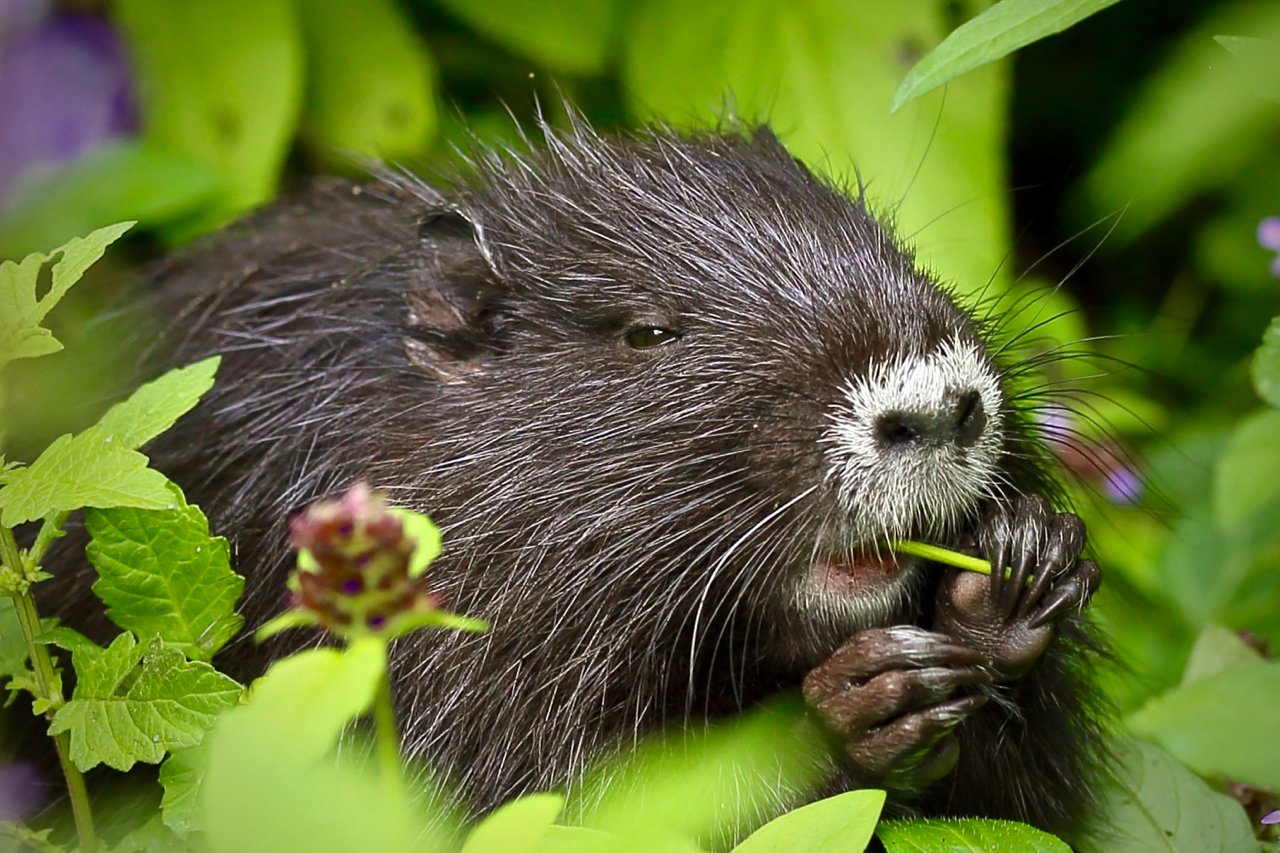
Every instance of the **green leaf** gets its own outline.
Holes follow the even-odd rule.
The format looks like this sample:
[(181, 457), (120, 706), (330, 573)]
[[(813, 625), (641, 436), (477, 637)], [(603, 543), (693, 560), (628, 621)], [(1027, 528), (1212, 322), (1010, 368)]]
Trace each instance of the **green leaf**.
[[(34, 674), (29, 665), (29, 657), (26, 644), (12, 598), (5, 595), (0, 597), (0, 685), (7, 687), (9, 695), (4, 703), (6, 707), (14, 701), (21, 690), (30, 690), (34, 685)], [(47, 619), (42, 621), (42, 629), (51, 630), (57, 620)]]
[(208, 661), (239, 629), (244, 621), (233, 611), (245, 581), (230, 568), (228, 541), (209, 535), (207, 519), (197, 507), (187, 505), (178, 492), (178, 509), (155, 511), (122, 508), (86, 511), (84, 524), (92, 539), (85, 552), (100, 576), (92, 589), (108, 607), (107, 615), (115, 624), (140, 636), (159, 635), (167, 646), (177, 647), (190, 659)]
[(870, 841), (885, 801), (885, 792), (880, 790), (856, 790), (819, 801), (789, 812), (761, 827), (735, 848), (733, 853), (861, 853)]
[(1101, 791), (1102, 822), (1091, 843), (1082, 848), (1082, 853), (1239, 853), (1257, 848), (1248, 818), (1238, 802), (1213, 790), (1157, 746), (1128, 739), (1118, 744), (1114, 779)]
[(106, 649), (72, 651), (72, 659), (78, 680), (71, 700), (54, 715), (49, 734), (71, 733), (70, 758), (82, 772), (102, 763), (119, 770), (129, 770), (136, 762), (159, 763), (167, 751), (199, 744), (217, 716), (237, 702), (242, 687), (203, 662), (188, 662), (179, 651), (166, 649), (157, 636), (146, 646), (139, 645), (131, 633), (121, 633)]
[(300, 0), (299, 9), (310, 62), (304, 122), (308, 138), (324, 160), (349, 161), (352, 157), (395, 161), (422, 155), (435, 134), (437, 122), (435, 106), (435, 71), (425, 46), (393, 0), (365, 0), (357, 4), (339, 0)]
[(617, 0), (442, 0), (442, 5), (479, 32), (499, 43), (555, 70), (571, 74), (594, 75), (603, 71), (611, 55), (618, 27), (620, 8)]
[(622, 83), (636, 117), (656, 116), (680, 126), (706, 126), (724, 112), (726, 92), (733, 92), (735, 113), (748, 120), (768, 118), (790, 150), (813, 169), (849, 186), (857, 186), (855, 171), (872, 178), (865, 190), (872, 209), (893, 212), (896, 232), (915, 245), (920, 266), (935, 271), (963, 297), (979, 295), (994, 278), (993, 295), (1007, 284), (1009, 215), (1004, 156), (1008, 62), (992, 63), (954, 82), (945, 93), (935, 92), (891, 116), (888, 105), (910, 60), (903, 60), (903, 45), (927, 50), (941, 42), (946, 30), (943, 3), (833, 3), (816, 0), (649, 0), (632, 10), (625, 39)]
[(947, 820), (943, 819), (885, 821), (875, 832), (885, 846), (887, 853), (1011, 853), (1071, 853), (1071, 848), (1063, 841), (1048, 833), (1025, 824), (1009, 821), (978, 819)]
[(226, 190), (191, 229), (210, 229), (241, 211), (269, 200), (274, 194), (299, 115), (303, 89), (303, 53), (294, 3), (289, 0), (203, 0), (197, 3), (173, 3), (166, 0), (120, 0), (112, 5), (115, 20), (128, 44), (142, 107), (144, 140), (160, 150), (205, 166), (221, 176)]
[(174, 370), (136, 390), (127, 400), (112, 407), (97, 424), (76, 436), (63, 435), (54, 441), (31, 466), (10, 472), (0, 493), (0, 518), (7, 527), (40, 518), (54, 511), (69, 511), (84, 507), (131, 507), (154, 510), (175, 508), (178, 504), (165, 476), (147, 467), (148, 459), (134, 449), (170, 427), (176, 419), (192, 407), (210, 386), (220, 360), (216, 356), (185, 368)]
[(1273, 406), (1280, 407), (1280, 316), (1273, 319), (1264, 334), (1263, 343), (1258, 349), (1255, 354), (1251, 372), (1254, 386), (1259, 396), (1266, 402)]
[(549, 829), (560, 815), (564, 806), (564, 797), (558, 794), (547, 793), (528, 795), (507, 803), (488, 816), (469, 833), (460, 853), (487, 853), (492, 850), (504, 853), (535, 853)]
[(1215, 526), (1223, 533), (1239, 529), (1249, 522), (1252, 517), (1280, 496), (1280, 411), (1268, 409), (1245, 419), (1236, 428), (1216, 466), (1213, 487)]
[[(50, 331), (39, 326), (43, 319), (90, 266), (100, 258), (107, 247), (132, 226), (133, 222), (124, 222), (99, 229), (85, 237), (74, 238), (51, 252), (29, 254), (19, 263), (7, 260), (0, 264), (0, 370), (11, 360), (49, 354), (62, 349), (62, 344), (55, 339)], [(50, 260), (52, 285), (42, 297), (38, 297), (39, 273)]]
[(1144, 88), (1127, 100), (1134, 105), (1108, 142), (1100, 158), (1074, 194), (1083, 222), (1122, 211), (1108, 245), (1117, 249), (1148, 230), (1198, 194), (1225, 185), (1260, 152), (1271, 150), (1274, 132), (1280, 125), (1280, 111), (1273, 102), (1259, 96), (1256, 66), (1229, 58), (1212, 37), (1224, 31), (1280, 43), (1280, 7), (1270, 0), (1240, 0), (1217, 7), (1217, 11), (1184, 36), (1162, 68), (1148, 78)]
[(188, 214), (216, 195), (221, 188), (221, 178), (211, 170), (137, 140), (107, 143), (69, 164), (53, 170), (32, 172), (11, 189), (6, 199), (4, 217), (0, 221), (0, 257), (15, 257), (115, 221), (135, 220), (146, 229)]
[(90, 431), (103, 436), (112, 436), (119, 445), (135, 450), (170, 428), (179, 417), (189, 411), (212, 386), (220, 361), (220, 356), (214, 356), (188, 366), (171, 370), (160, 377), (139, 387), (127, 400), (112, 407)]
[(1189, 656), (1183, 672), (1181, 683), (1187, 685), (1232, 669), (1265, 663), (1265, 658), (1256, 650), (1241, 639), (1238, 634), (1219, 624), (1208, 623), (1197, 638)]
[(148, 820), (140, 826), (130, 831), (114, 845), (110, 849), (110, 853), (193, 853), (193, 848), (185, 843), (163, 823), (161, 817), (157, 815)]
[(937, 47), (911, 69), (894, 95), (890, 111), (895, 112), (916, 98), (973, 69), (999, 59), (1024, 46), (1064, 30), (1084, 19), (1114, 4), (1120, 0), (1002, 0), (981, 14), (957, 28)]
[(175, 834), (185, 838), (190, 831), (204, 830), (204, 824), (199, 806), (199, 799), (208, 759), (207, 745), (203, 742), (197, 746), (174, 750), (160, 768), (159, 781), (164, 791), (161, 806), (163, 823)]
[(412, 577), (420, 577), (425, 570), (439, 555), (442, 549), (442, 539), (440, 531), (428, 516), (402, 508), (390, 507), (387, 511), (401, 521), (405, 535), (416, 543), (410, 562), (408, 574)]
[(1275, 101), (1280, 101), (1280, 49), (1276, 42), (1261, 38), (1219, 35), (1214, 37), (1214, 41), (1228, 51), (1238, 60), (1248, 65), (1251, 77), (1255, 84), (1257, 94)]
[(1280, 662), (1233, 668), (1179, 687), (1151, 700), (1127, 718), (1128, 726), (1134, 734), (1159, 744), (1198, 774), (1212, 778), (1225, 778), (1258, 786), (1280, 787)]

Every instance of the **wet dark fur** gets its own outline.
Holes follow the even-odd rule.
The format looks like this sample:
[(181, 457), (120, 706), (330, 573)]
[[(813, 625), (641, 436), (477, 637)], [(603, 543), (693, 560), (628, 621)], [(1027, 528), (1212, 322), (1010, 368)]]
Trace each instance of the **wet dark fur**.
[[(806, 566), (819, 540), (841, 536), (835, 496), (824, 483), (818, 436), (842, 379), (893, 353), (925, 352), (947, 336), (982, 334), (858, 201), (810, 175), (766, 131), (685, 138), (658, 132), (622, 142), (578, 130), (520, 158), (485, 154), (456, 184), (441, 191), (404, 177), (369, 186), (335, 183), (256, 214), (167, 262), (155, 278), (171, 324), (161, 347), (172, 364), (223, 354), (218, 384), (197, 409), (150, 449), (156, 465), (175, 479), (234, 543), (236, 566), (248, 579), (242, 608), (253, 628), (284, 606), (285, 521), (311, 500), (342, 491), (359, 476), (388, 491), (393, 502), (427, 510), (446, 530), (446, 549), (430, 576), (452, 609), (491, 620), (488, 636), (424, 632), (397, 647), (397, 681), (408, 749), (451, 774), (481, 811), (515, 795), (563, 783), (608, 747), (666, 724), (730, 715), (798, 682), (846, 637), (778, 615), (778, 580)], [(925, 814), (1009, 817), (1072, 836), (1088, 810), (1100, 742), (1087, 622), (1071, 616), (1031, 674), (960, 726), (961, 756), (957, 770), (903, 807)], [(1014, 427), (995, 499), (1049, 490), (1038, 445)], [(244, 637), (229, 645), (220, 662), (241, 679), (254, 676), (296, 636), (260, 648)], [(647, 351), (626, 346), (626, 330), (651, 325), (680, 331), (680, 343)], [(931, 590), (922, 588), (906, 621), (929, 625)]]

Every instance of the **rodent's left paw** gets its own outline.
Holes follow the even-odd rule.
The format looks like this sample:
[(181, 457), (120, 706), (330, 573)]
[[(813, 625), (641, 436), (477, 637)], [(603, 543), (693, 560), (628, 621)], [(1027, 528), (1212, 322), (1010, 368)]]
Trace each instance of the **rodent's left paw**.
[(1054, 513), (1043, 498), (1023, 495), (1010, 510), (998, 505), (986, 516), (978, 532), (978, 548), (994, 569), (990, 577), (952, 569), (945, 575), (936, 598), (935, 629), (947, 633), (990, 657), (1001, 680), (1013, 680), (1025, 674), (1047, 647), (1052, 635), (1052, 621), (1070, 609), (1083, 607), (1100, 584), (1101, 574), (1094, 562), (1080, 559), (1085, 543), (1085, 528), (1077, 516), (1067, 513)]

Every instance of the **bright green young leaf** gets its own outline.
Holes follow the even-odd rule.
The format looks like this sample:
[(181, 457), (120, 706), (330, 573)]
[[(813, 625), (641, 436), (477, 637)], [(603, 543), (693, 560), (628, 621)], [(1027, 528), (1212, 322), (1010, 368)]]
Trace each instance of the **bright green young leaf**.
[(442, 0), (442, 5), (479, 32), (553, 70), (571, 74), (592, 75), (603, 71), (612, 51), (622, 6), (617, 0)]
[(862, 853), (871, 839), (885, 801), (885, 792), (880, 790), (856, 790), (816, 802), (787, 813), (760, 828), (734, 849), (734, 853)]
[(107, 649), (78, 649), (71, 653), (78, 680), (71, 700), (54, 715), (49, 735), (71, 732), (70, 758), (82, 772), (103, 763), (119, 770), (129, 770), (136, 762), (159, 763), (167, 751), (199, 744), (219, 714), (236, 703), (242, 690), (239, 684), (204, 663), (187, 661), (179, 651), (165, 648), (157, 636), (144, 647), (129, 632), (121, 633)]
[(1071, 853), (1071, 848), (1063, 841), (1048, 833), (1025, 824), (1009, 821), (978, 819), (946, 820), (942, 819), (885, 821), (875, 833), (885, 846), (887, 853), (930, 853), (936, 852), (973, 853)]
[(504, 853), (536, 853), (549, 829), (560, 815), (564, 806), (564, 797), (558, 794), (546, 793), (525, 796), (504, 805), (488, 816), (469, 833), (460, 853), (487, 853), (492, 850)]
[(944, 4), (923, 0), (888, 3), (833, 3), (820, 0), (652, 0), (635, 7), (624, 43), (623, 83), (637, 117), (658, 116), (679, 126), (705, 125), (724, 113), (727, 97), (742, 119), (770, 121), (789, 150), (817, 171), (854, 187), (858, 173), (868, 179), (866, 193), (872, 209), (893, 214), (896, 232), (915, 246), (921, 265), (936, 272), (964, 298), (978, 296), (994, 279), (996, 293), (1007, 284), (1009, 200), (1004, 157), (1008, 62), (990, 63), (891, 116), (887, 108), (917, 49), (925, 51), (940, 43), (945, 33)]
[(1139, 737), (1156, 742), (1197, 773), (1208, 778), (1226, 778), (1253, 785), (1280, 787), (1280, 661), (1257, 665), (1236, 667), (1182, 686), (1151, 700), (1127, 718), (1130, 730)]
[(1280, 318), (1274, 318), (1264, 334), (1263, 343), (1256, 352), (1252, 366), (1252, 377), (1254, 386), (1260, 398), (1275, 407), (1280, 407)]
[(1085, 221), (1123, 211), (1108, 245), (1118, 248), (1146, 231), (1198, 194), (1223, 185), (1260, 152), (1269, 150), (1280, 119), (1275, 102), (1259, 96), (1255, 66), (1230, 58), (1212, 38), (1222, 32), (1280, 43), (1280, 6), (1269, 0), (1237, 0), (1223, 4), (1199, 26), (1187, 33), (1163, 66), (1129, 102), (1134, 105), (1107, 145), (1101, 157), (1076, 192)]
[[(133, 226), (134, 222), (124, 222), (102, 228), (84, 237), (76, 237), (51, 252), (29, 254), (19, 263), (9, 260), (0, 263), (0, 369), (14, 359), (41, 356), (62, 350), (62, 344), (55, 339), (50, 331), (39, 326), (44, 318), (91, 265), (101, 257), (107, 247)], [(42, 297), (38, 296), (39, 273), (47, 263), (51, 266), (52, 285)]]
[(92, 539), (85, 552), (100, 576), (92, 588), (108, 607), (107, 614), (117, 625), (140, 636), (159, 635), (166, 646), (176, 647), (191, 659), (206, 661), (240, 629), (243, 620), (233, 611), (245, 581), (230, 569), (227, 540), (209, 535), (207, 519), (197, 507), (187, 505), (177, 492), (178, 508), (158, 511), (123, 508), (86, 511), (84, 524)]
[(31, 466), (7, 473), (5, 486), (0, 489), (0, 520), (7, 526), (38, 519), (55, 510), (73, 510), (83, 507), (131, 507), (154, 510), (175, 508), (177, 503), (166, 478), (147, 467), (148, 458), (134, 449), (169, 428), (211, 385), (220, 360), (216, 357), (171, 372), (139, 388), (126, 400), (112, 407), (97, 424), (76, 436), (63, 435), (52, 443)]
[(132, 55), (142, 108), (144, 140), (159, 149), (210, 168), (223, 178), (225, 190), (218, 202), (207, 209), (192, 231), (215, 227), (237, 213), (272, 198), (293, 136), (302, 101), (304, 61), (295, 4), (286, 0), (204, 0), (194, 3), (174, 3), (167, 0), (120, 0), (111, 6)]
[(1240, 667), (1263, 664), (1266, 660), (1259, 652), (1242, 640), (1238, 634), (1217, 623), (1209, 623), (1202, 630), (1192, 649), (1183, 672), (1181, 683), (1185, 686), (1226, 671)]
[(1082, 847), (1082, 853), (1237, 853), (1258, 849), (1248, 819), (1239, 802), (1216, 792), (1157, 746), (1129, 739), (1118, 744), (1115, 778), (1101, 792), (1102, 822), (1090, 844)]
[(999, 59), (1022, 47), (1059, 32), (1114, 4), (1120, 0), (1003, 0), (957, 28), (937, 47), (912, 68), (895, 94), (890, 109), (894, 113), (916, 98), (975, 68)]
[(1258, 512), (1268, 506), (1280, 493), (1280, 411), (1268, 409), (1245, 419), (1237, 426), (1216, 466), (1213, 487), (1215, 526), (1224, 533), (1242, 528)]
[(309, 78), (303, 119), (309, 140), (324, 160), (349, 163), (354, 157), (395, 161), (422, 155), (436, 132), (435, 72), (426, 48), (393, 0), (365, 0), (355, 4), (341, 0), (300, 0), (299, 11), (308, 53)]
[(441, 552), (442, 546), (442, 538), (439, 529), (426, 515), (401, 508), (389, 507), (388, 512), (401, 520), (405, 535), (416, 543), (410, 562), (409, 573), (410, 577), (419, 577)]
[(164, 791), (161, 806), (163, 824), (180, 837), (186, 837), (189, 832), (204, 829), (203, 818), (199, 806), (200, 793), (208, 760), (207, 745), (203, 740), (200, 745), (174, 750), (160, 768), (159, 781)]
[(16, 257), (43, 246), (50, 245), (114, 221), (135, 220), (147, 229), (192, 212), (220, 191), (221, 179), (211, 170), (138, 141), (128, 140), (105, 144), (72, 163), (52, 171), (32, 172), (32, 177), (14, 187), (6, 200), (4, 217), (0, 221), (0, 257)]

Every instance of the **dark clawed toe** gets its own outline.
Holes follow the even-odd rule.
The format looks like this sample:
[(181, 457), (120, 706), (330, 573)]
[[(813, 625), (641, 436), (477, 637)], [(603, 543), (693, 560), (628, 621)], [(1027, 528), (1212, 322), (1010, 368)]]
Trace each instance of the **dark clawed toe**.
[(1017, 613), (1017, 618), (1024, 618), (1041, 599), (1052, 584), (1075, 566), (1085, 546), (1086, 536), (1084, 524), (1077, 516), (1067, 513), (1053, 514), (1049, 519), (1038, 566), (1034, 579), (1022, 598)]
[(1020, 496), (1015, 505), (1010, 552), (1010, 573), (1000, 599), (999, 609), (1006, 621), (1013, 616), (1026, 589), (1028, 580), (1039, 565), (1046, 529), (1052, 515), (1048, 503), (1040, 496)]
[(1070, 609), (1079, 610), (1085, 606), (1101, 584), (1101, 572), (1093, 561), (1086, 560), (1078, 563), (1071, 575), (1057, 583), (1028, 622), (1030, 629), (1037, 629), (1047, 624), (1058, 615)]
[(913, 773), (920, 767), (923, 759), (929, 758), (929, 752), (940, 740), (950, 734), (962, 720), (985, 704), (987, 697), (981, 693), (946, 702), (917, 712), (903, 715), (880, 726), (848, 745), (847, 752), (856, 765), (875, 776), (891, 778)]
[(850, 686), (862, 683), (883, 672), (934, 667), (975, 667), (989, 664), (988, 658), (976, 651), (956, 643), (953, 637), (912, 626), (896, 626), (889, 628), (868, 629), (858, 633), (825, 661), (809, 672), (802, 685), (804, 695), (810, 705), (817, 707), (829, 697), (848, 690)]
[(1004, 507), (997, 503), (990, 508), (979, 529), (978, 538), (979, 550), (990, 563), (993, 568), (990, 578), (990, 599), (992, 606), (998, 608), (1004, 588), (1004, 569), (1009, 563), (1012, 528), (1010, 516)]

